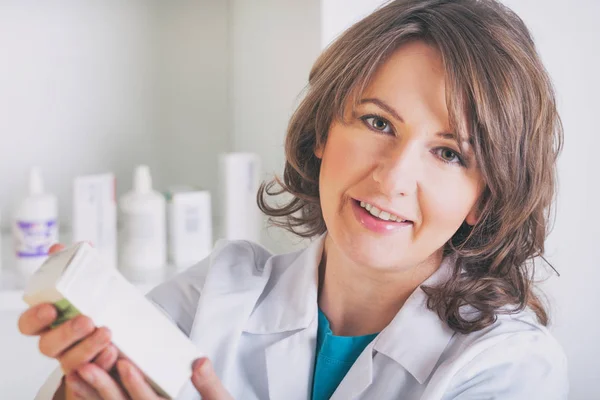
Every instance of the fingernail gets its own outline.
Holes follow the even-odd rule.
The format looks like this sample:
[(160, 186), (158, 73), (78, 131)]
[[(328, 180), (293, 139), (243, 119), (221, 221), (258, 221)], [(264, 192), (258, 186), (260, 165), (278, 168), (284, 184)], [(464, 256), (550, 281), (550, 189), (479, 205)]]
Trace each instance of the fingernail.
[(193, 369), (193, 373), (197, 378), (201, 378), (203, 376), (208, 372), (209, 368), (209, 366), (208, 359), (204, 358), (203, 358), (195, 360), (192, 367)]
[(205, 359), (200, 358), (195, 360), (192, 365), (192, 368), (194, 371), (200, 367), (204, 360)]
[(105, 328), (99, 328), (100, 330), (96, 335), (95, 339), (96, 343), (101, 344), (103, 344), (109, 341), (110, 339), (110, 332)]

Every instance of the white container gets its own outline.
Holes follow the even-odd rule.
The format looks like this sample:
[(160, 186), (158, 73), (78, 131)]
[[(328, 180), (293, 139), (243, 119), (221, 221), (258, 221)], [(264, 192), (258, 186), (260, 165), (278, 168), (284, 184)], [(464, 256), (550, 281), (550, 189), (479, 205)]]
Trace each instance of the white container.
[(227, 153), (221, 156), (220, 162), (221, 180), (223, 187), (223, 236), (230, 240), (246, 240), (259, 242), (262, 223), (261, 213), (256, 200), (257, 193), (260, 182), (260, 160), (258, 155), (251, 153)]
[(117, 230), (116, 189), (116, 181), (113, 174), (94, 175), (77, 177), (74, 182), (73, 195), (73, 217), (72, 238), (73, 242), (88, 241), (98, 250), (103, 264), (108, 267), (117, 268)]
[(167, 193), (168, 240), (169, 258), (173, 265), (179, 269), (186, 268), (200, 261), (209, 255), (212, 249), (212, 220), (210, 192), (195, 190), (191, 188), (172, 188)]
[(28, 278), (46, 260), (50, 246), (58, 242), (57, 200), (55, 196), (44, 192), (42, 178), (38, 168), (34, 167), (30, 170), (29, 181), (29, 194), (16, 206), (12, 227), (17, 274), (22, 278)]
[(165, 197), (160, 193), (152, 190), (152, 183), (149, 168), (144, 165), (137, 167), (134, 174), (134, 189), (122, 196), (119, 203), (122, 214), (122, 232), (120, 266), (123, 272), (129, 279), (137, 281), (152, 281), (163, 278), (166, 268), (166, 222)]
[(31, 278), (26, 287), (23, 299), (32, 306), (42, 303), (54, 303), (59, 312), (56, 324), (61, 323), (81, 313), (91, 318), (96, 326), (107, 326), (111, 331), (111, 340), (120, 351), (141, 369), (157, 392), (166, 398), (176, 398), (184, 387), (189, 387), (193, 361), (201, 355), (195, 345), (157, 308), (136, 288), (131, 284), (115, 269), (103, 265), (97, 251), (88, 244), (83, 242), (52, 255)]

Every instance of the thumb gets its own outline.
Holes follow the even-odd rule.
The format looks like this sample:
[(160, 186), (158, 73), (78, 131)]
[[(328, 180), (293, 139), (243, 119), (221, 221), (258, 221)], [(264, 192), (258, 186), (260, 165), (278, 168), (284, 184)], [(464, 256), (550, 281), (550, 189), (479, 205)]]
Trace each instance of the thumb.
[(215, 372), (210, 361), (206, 358), (200, 358), (195, 361), (192, 366), (193, 373), (192, 374), (192, 382), (196, 389), (197, 389), (203, 400), (233, 400), (233, 397), (230, 395), (222, 384)]

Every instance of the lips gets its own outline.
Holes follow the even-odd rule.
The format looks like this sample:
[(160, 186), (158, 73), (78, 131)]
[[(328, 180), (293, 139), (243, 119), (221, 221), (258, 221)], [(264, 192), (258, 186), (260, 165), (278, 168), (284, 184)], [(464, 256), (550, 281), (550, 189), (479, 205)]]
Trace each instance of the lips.
[[(388, 234), (393, 234), (403, 232), (410, 232), (413, 226), (413, 222), (406, 220), (395, 221), (391, 220), (385, 220), (372, 214), (372, 213), (365, 208), (366, 204), (361, 207), (361, 202), (354, 199), (351, 203), (352, 210), (357, 222), (364, 228), (374, 233), (387, 235)], [(383, 217), (388, 217), (385, 213)], [(378, 210), (374, 211), (377, 213)]]
[(368, 212), (374, 217), (384, 221), (399, 222), (412, 222), (410, 219), (392, 210), (383, 208), (377, 204), (371, 202), (354, 199), (357, 204)]

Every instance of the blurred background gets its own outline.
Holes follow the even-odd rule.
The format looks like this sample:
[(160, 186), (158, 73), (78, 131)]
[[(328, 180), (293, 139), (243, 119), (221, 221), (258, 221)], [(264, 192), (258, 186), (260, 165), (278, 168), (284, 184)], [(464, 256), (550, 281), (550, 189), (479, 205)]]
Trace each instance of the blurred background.
[[(0, 224), (6, 251), (13, 204), (25, 194), (29, 167), (39, 165), (48, 191), (57, 195), (62, 232), (70, 230), (73, 178), (87, 173), (113, 172), (117, 179), (117, 196), (131, 188), (133, 168), (141, 162), (150, 166), (158, 190), (177, 184), (197, 185), (217, 194), (219, 188), (218, 155), (227, 151), (252, 152), (260, 155), (263, 179), (282, 172), (284, 161), (283, 144), (287, 123), (301, 96), (311, 66), (322, 49), (343, 30), (381, 4), (381, 0), (136, 0), (121, 1), (101, 0), (68, 1), (0, 0)], [(549, 239), (547, 258), (562, 275), (548, 279), (543, 287), (552, 305), (552, 330), (563, 346), (570, 361), (571, 399), (581, 400), (600, 399), (600, 387), (595, 380), (600, 374), (600, 319), (596, 314), (600, 308), (600, 260), (595, 252), (600, 234), (600, 215), (597, 204), (600, 197), (600, 167), (593, 156), (600, 147), (597, 118), (600, 103), (600, 29), (596, 20), (600, 14), (599, 0), (504, 0), (529, 25), (546, 66), (555, 83), (565, 131), (565, 147), (559, 163), (560, 190), (555, 227)], [(16, 319), (22, 308), (0, 303), (0, 392), (12, 399), (31, 399), (55, 364), (38, 356), (35, 341), (17, 336)], [(304, 244), (276, 229), (262, 230), (261, 242), (274, 252), (288, 251)], [(224, 215), (220, 201), (213, 201), (213, 218), (216, 226)]]

